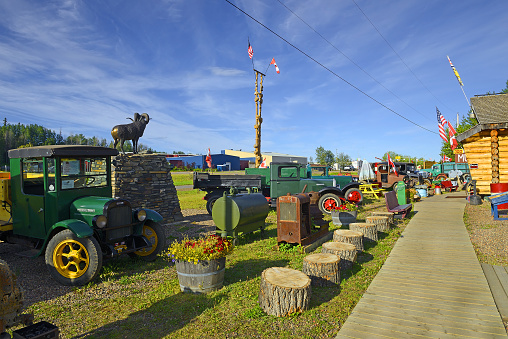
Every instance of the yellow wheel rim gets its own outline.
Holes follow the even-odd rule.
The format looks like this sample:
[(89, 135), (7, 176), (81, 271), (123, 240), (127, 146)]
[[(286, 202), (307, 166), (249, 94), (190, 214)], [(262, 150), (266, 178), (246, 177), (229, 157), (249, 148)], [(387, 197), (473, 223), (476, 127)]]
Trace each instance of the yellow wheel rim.
[(66, 278), (73, 279), (79, 278), (81, 276), (87, 271), (90, 263), (89, 255), (83, 244), (75, 240), (65, 240), (58, 244), (53, 253), (53, 264), (59, 274)]
[(156, 250), (158, 242), (158, 238), (156, 233), (154, 229), (151, 227), (145, 224), (146, 225), (143, 225), (142, 235), (145, 236), (152, 245), (152, 247), (150, 248), (141, 249), (141, 250), (135, 252), (136, 255), (141, 256), (147, 256), (151, 254)]

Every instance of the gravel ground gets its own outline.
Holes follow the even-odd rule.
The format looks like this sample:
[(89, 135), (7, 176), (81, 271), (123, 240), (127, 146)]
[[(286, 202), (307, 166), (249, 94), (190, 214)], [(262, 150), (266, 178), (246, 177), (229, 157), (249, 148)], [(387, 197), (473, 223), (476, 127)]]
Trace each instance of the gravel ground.
[(474, 247), (480, 262), (493, 265), (508, 266), (508, 220), (493, 220), (490, 210), (490, 203), (485, 202), (481, 205), (474, 205), (466, 204), (465, 213), (465, 220), (471, 241)]

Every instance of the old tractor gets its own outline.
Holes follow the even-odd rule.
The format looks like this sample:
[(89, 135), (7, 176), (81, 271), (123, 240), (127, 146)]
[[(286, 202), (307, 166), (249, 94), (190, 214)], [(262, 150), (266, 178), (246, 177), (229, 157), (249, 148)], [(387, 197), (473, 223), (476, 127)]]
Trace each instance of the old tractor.
[(148, 261), (153, 261), (166, 246), (164, 230), (159, 223), (163, 217), (155, 211), (142, 208), (133, 208), (130, 202), (124, 199), (112, 199), (111, 157), (118, 154), (118, 150), (102, 147), (67, 145), (50, 145), (15, 149), (9, 151), (10, 171), (0, 178), (0, 240), (30, 246), (35, 256), (44, 255), (46, 264), (53, 278), (60, 283), (66, 285), (83, 285), (93, 280), (100, 272), (104, 258), (127, 254)]

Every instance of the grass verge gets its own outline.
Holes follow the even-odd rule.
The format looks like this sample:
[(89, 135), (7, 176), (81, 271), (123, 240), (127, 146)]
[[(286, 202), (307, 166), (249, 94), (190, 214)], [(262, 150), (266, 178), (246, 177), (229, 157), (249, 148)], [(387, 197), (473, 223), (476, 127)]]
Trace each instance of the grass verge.
[[(277, 231), (275, 213), (271, 212), (266, 220), (267, 228), (263, 236), (259, 231), (240, 237), (236, 248), (227, 258), (224, 288), (205, 295), (181, 293), (174, 266), (160, 257), (154, 262), (150, 263), (124, 258), (106, 262), (99, 278), (95, 282), (59, 297), (32, 305), (28, 311), (34, 312), (36, 321), (44, 320), (59, 326), (61, 338), (131, 338), (135, 337), (156, 338), (329, 338), (334, 337), (381, 267), (405, 227), (407, 220), (381, 237), (377, 244), (365, 246), (365, 252), (360, 254), (352, 270), (341, 273), (341, 284), (337, 287), (313, 287), (309, 310), (299, 314), (281, 318), (266, 315), (257, 303), (261, 271), (269, 267), (280, 266), (301, 270), (304, 254), (290, 250), (278, 251), (276, 239)], [(198, 200), (203, 208), (203, 202), (198, 191), (178, 192), (182, 208), (196, 208)], [(360, 222), (372, 210), (384, 210), (384, 201), (368, 203), (358, 217)]]

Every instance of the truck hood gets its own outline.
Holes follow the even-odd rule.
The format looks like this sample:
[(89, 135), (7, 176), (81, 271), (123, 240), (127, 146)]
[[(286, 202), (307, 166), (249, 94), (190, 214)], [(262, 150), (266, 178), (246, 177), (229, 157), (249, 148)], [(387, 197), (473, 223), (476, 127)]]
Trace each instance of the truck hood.
[(82, 197), (75, 200), (71, 203), (70, 210), (70, 217), (76, 219), (86, 221), (90, 220), (96, 215), (100, 215), (104, 214), (104, 206), (109, 202), (114, 199), (108, 197), (92, 196)]

